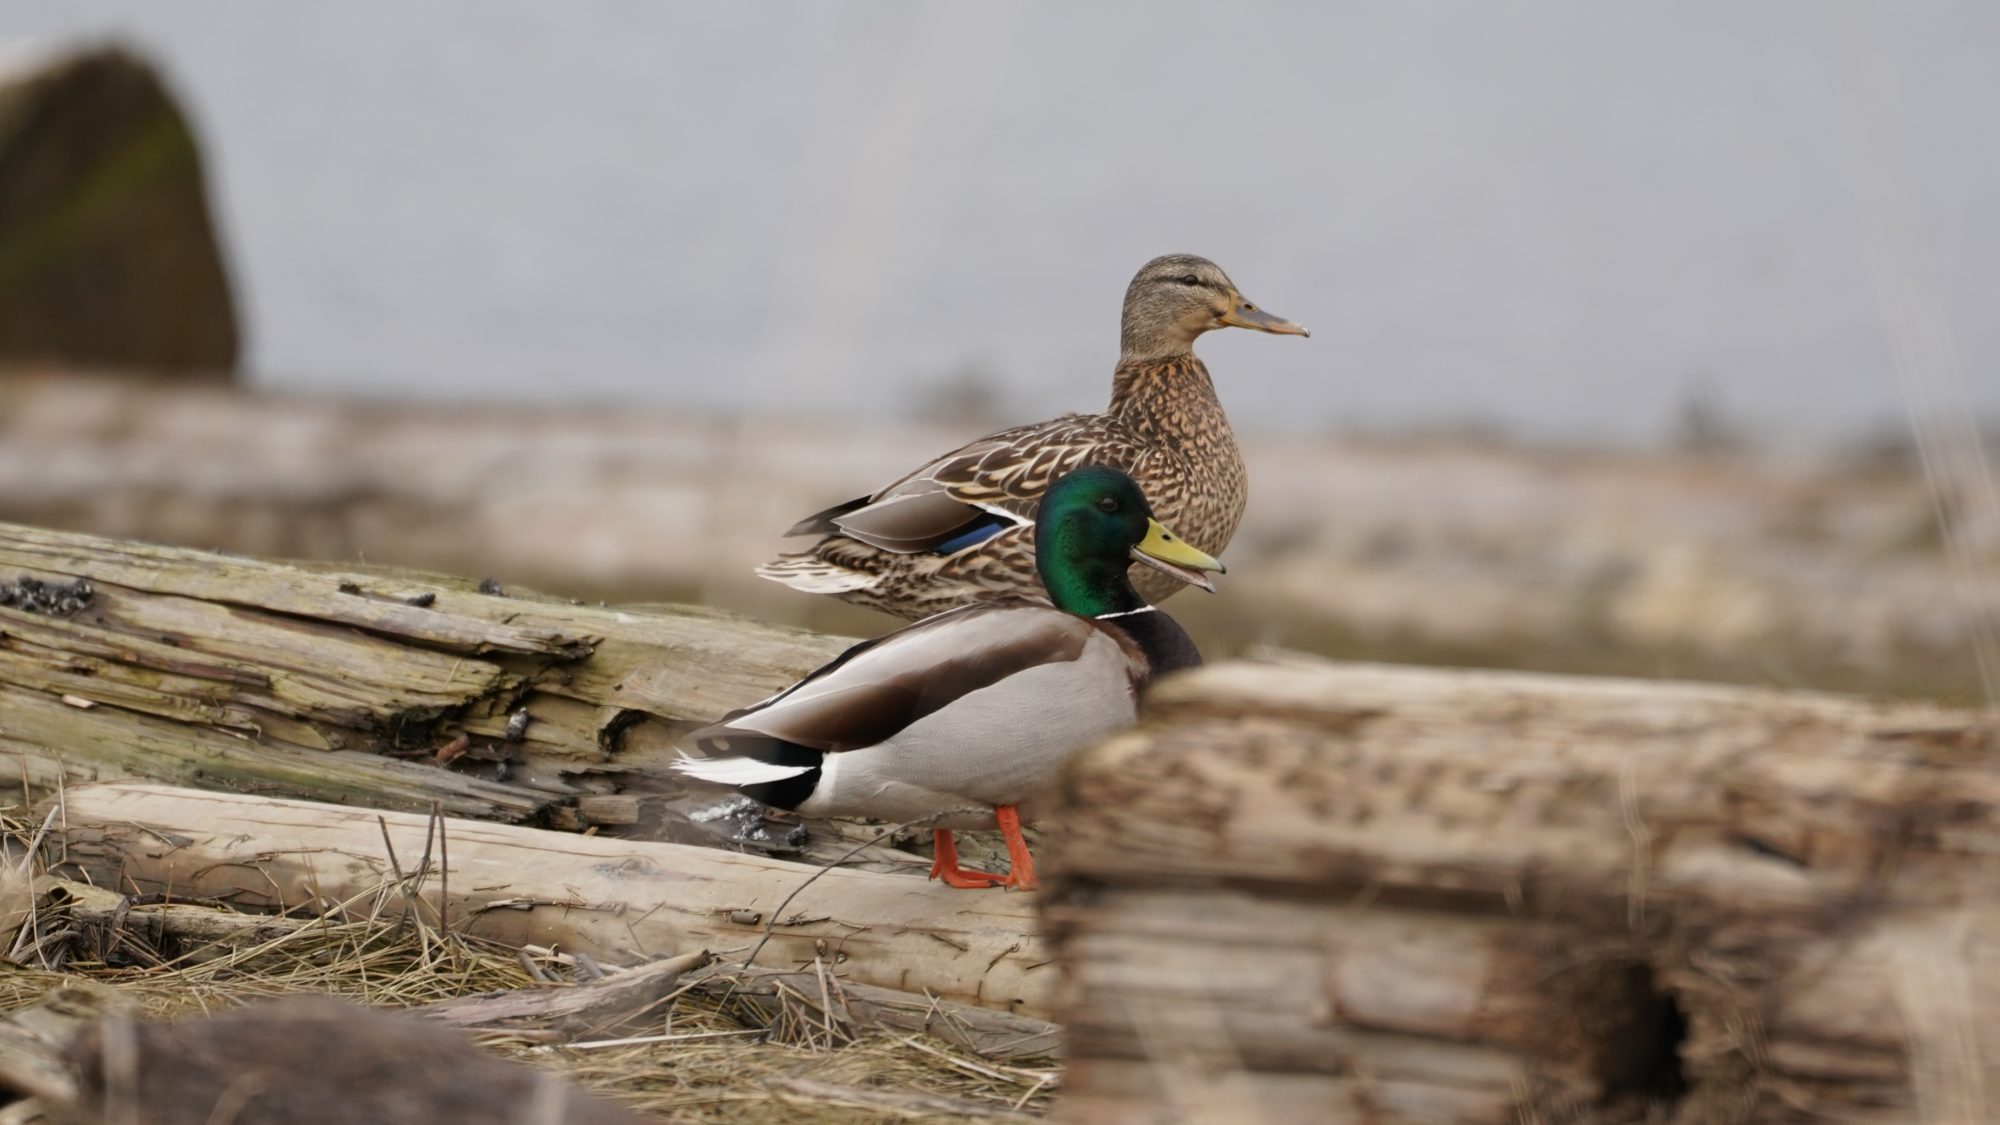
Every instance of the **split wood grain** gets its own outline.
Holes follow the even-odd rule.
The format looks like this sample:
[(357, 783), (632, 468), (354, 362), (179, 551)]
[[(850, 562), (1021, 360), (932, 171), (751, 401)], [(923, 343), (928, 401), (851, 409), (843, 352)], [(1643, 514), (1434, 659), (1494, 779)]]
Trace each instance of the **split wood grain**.
[[(433, 860), (419, 897), (465, 932), (514, 946), (539, 945), (615, 963), (648, 960), (674, 950), (708, 949), (724, 960), (740, 960), (762, 937), (774, 910), (820, 868), (704, 847), (590, 837), (451, 817), (440, 823), (424, 816), (127, 782), (84, 786), (67, 792), (59, 830), (67, 863), (58, 874), (85, 873), (95, 882), (218, 900), (261, 911), (360, 900), (394, 913), (403, 897), (391, 889), (398, 865), (408, 879), (425, 853)], [(914, 875), (828, 869), (783, 907), (755, 964), (792, 971), (820, 959), (854, 982), (1039, 1018), (1048, 1012), (1057, 972), (1036, 935), (1031, 895), (953, 890)], [(398, 860), (393, 864), (384, 844), (384, 825)]]

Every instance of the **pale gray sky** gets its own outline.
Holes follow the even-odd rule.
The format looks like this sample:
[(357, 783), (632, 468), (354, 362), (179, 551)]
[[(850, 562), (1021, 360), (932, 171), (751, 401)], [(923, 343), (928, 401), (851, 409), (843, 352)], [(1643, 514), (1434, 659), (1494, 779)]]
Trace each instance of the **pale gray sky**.
[(1409, 426), (1482, 418), (1529, 435), (1618, 441), (1656, 438), (1694, 387), (1777, 434), (1811, 439), (1899, 418), (1911, 377), (1933, 407), (2000, 409), (2000, 160), (1992, 139), (2000, 95), (2000, 7), (1982, 3), (1724, 2), (1441, 4), (1018, 3), (1005, 5), (340, 3), (308, 6), (130, 0), (0, 1), (0, 33), (18, 45), (114, 31), (155, 52), (193, 104), (211, 152), (226, 231), (250, 310), (251, 362), (266, 383), (377, 394), (643, 401), (708, 408), (903, 413), (910, 390), (975, 364), (999, 379), (1011, 415), (1034, 416), (1101, 403), (1115, 346), (1117, 302), (1132, 271), (1153, 253), (1187, 250), (1216, 257), (1255, 300), (1314, 328), (1309, 342), (1229, 333), (1203, 343), (1233, 415), (1246, 427)]

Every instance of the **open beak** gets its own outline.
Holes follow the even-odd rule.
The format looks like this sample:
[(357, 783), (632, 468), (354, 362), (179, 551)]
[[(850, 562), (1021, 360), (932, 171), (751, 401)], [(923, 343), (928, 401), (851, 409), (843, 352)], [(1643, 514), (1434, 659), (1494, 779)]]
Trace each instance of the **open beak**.
[(1212, 593), (1216, 589), (1205, 572), (1226, 573), (1226, 568), (1220, 560), (1194, 548), (1175, 535), (1156, 520), (1149, 519), (1147, 536), (1131, 550), (1131, 557), (1136, 561)]
[(1268, 313), (1236, 294), (1230, 309), (1221, 315), (1220, 319), (1223, 324), (1275, 334), (1296, 335), (1309, 338), (1309, 331), (1303, 326)]

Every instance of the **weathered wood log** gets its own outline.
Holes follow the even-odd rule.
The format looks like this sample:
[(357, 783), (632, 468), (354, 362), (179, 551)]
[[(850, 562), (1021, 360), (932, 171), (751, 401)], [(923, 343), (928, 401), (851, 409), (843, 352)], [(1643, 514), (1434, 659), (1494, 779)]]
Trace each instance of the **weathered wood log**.
[(1061, 1029), (1047, 1021), (1000, 1010), (970, 1006), (912, 992), (869, 985), (832, 974), (828, 985), (818, 972), (718, 966), (690, 980), (692, 989), (714, 999), (726, 998), (756, 1007), (768, 1022), (780, 1019), (788, 1007), (804, 1008), (814, 1020), (829, 1019), (848, 1037), (863, 1029), (924, 1033), (989, 1060), (1044, 1059), (1061, 1054)]
[[(836, 968), (822, 971), (721, 964), (703, 950), (613, 971), (599, 980), (477, 995), (435, 1002), (414, 1010), (459, 1027), (522, 1027), (595, 1033), (634, 1010), (650, 1012), (657, 1001), (676, 989), (751, 1009), (768, 1024), (799, 1010), (851, 1037), (863, 1031), (920, 1032), (989, 1060), (1046, 1059), (1060, 1054), (1060, 1029), (1046, 1021), (921, 994), (863, 984)], [(193, 964), (327, 925), (323, 918), (241, 912), (219, 904), (142, 900), (83, 882), (44, 875), (35, 885), (45, 904), (45, 926), (70, 932), (82, 958), (103, 963)], [(53, 1063), (66, 1039), (0, 1022), (0, 1084), (6, 1084), (10, 1058), (26, 1050), (25, 1068)]]
[[(458, 931), (512, 945), (554, 946), (616, 964), (699, 948), (739, 962), (770, 931), (755, 965), (792, 970), (821, 958), (854, 982), (1035, 1016), (1047, 1013), (1056, 973), (1035, 935), (1031, 896), (957, 891), (910, 876), (812, 867), (712, 848), (556, 833), (515, 826), (130, 783), (105, 783), (68, 790), (58, 830), (65, 860), (56, 873), (86, 875), (97, 884), (225, 901), (253, 909), (322, 908), (348, 902), (356, 912), (404, 910), (396, 870), (411, 882), (424, 855), (431, 861), (419, 897)], [(814, 874), (820, 875), (786, 904), (784, 899)]]
[(1073, 1064), (1063, 1111), (1072, 1120), (1232, 1117), (1488, 1121), (1640, 1118), (1650, 1111), (1680, 1122), (1797, 1120), (1836, 1113), (1848, 1120), (2000, 1120), (2000, 910), (1989, 906), (2000, 880), (2000, 712), (1696, 685), (1291, 663), (1219, 666), (1160, 686), (1140, 729), (1086, 752), (1069, 780), (1044, 923), (1070, 981), (1062, 1008)]
[(672, 992), (686, 973), (713, 960), (704, 950), (665, 958), (593, 981), (567, 985), (478, 994), (435, 1002), (416, 1009), (418, 1014), (460, 1028), (522, 1027), (600, 1030), (615, 1026), (653, 1007)]
[[(37, 787), (136, 777), (407, 810), (427, 810), (436, 799), (453, 815), (585, 827), (577, 798), (662, 782), (677, 722), (702, 721), (771, 692), (839, 651), (842, 641), (683, 607), (601, 608), (526, 594), (481, 593), (472, 582), (432, 575), (292, 565), (0, 524), (0, 755), (19, 755), (19, 773), (0, 769), (0, 785), (17, 779)], [(630, 802), (598, 807), (613, 825), (638, 819)]]
[[(136, 901), (129, 895), (75, 880), (46, 876), (36, 880), (36, 889), (46, 915), (74, 934), (81, 956), (69, 957), (109, 964), (196, 964), (246, 947), (264, 943), (322, 923), (315, 919), (250, 913), (180, 901)], [(37, 951), (35, 963), (60, 965), (46, 948)], [(28, 961), (26, 951), (15, 960)], [(10, 932), (0, 929), (0, 940)]]

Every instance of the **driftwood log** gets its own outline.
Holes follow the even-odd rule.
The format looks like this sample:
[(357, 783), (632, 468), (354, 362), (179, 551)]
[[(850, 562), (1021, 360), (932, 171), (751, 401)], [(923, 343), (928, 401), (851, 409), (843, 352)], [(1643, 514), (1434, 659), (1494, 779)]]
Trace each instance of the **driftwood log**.
[(788, 1008), (805, 1010), (815, 1022), (831, 1021), (841, 1035), (853, 1039), (863, 1029), (924, 1033), (990, 1061), (1047, 1059), (1062, 1053), (1061, 1033), (1057, 1025), (1029, 1016), (957, 1003), (898, 989), (889, 989), (835, 976), (829, 985), (818, 972), (717, 965), (693, 980), (693, 989), (711, 997), (725, 997), (756, 1009), (770, 1023), (782, 1018)]
[[(1021, 1060), (1044, 1064), (1059, 1052), (1059, 1029), (1045, 1021), (925, 995), (871, 986), (850, 978), (835, 954), (803, 970), (723, 964), (703, 950), (623, 967), (544, 949), (530, 949), (539, 965), (569, 964), (576, 979), (432, 1002), (411, 1011), (446, 1024), (554, 1044), (603, 1039), (635, 1026), (653, 1026), (677, 995), (696, 995), (721, 1004), (749, 1025), (788, 1036), (804, 1033), (831, 1043), (857, 1040), (870, 1033), (924, 1034), (990, 1062)], [(19, 936), (14, 962), (56, 967), (72, 962), (152, 967), (185, 965), (232, 954), (295, 956), (300, 942), (314, 942), (358, 912), (351, 907), (318, 917), (245, 913), (214, 902), (162, 901), (166, 895), (130, 896), (73, 880), (44, 875), (35, 882), (44, 905), (40, 927)], [(40, 1098), (44, 1107), (73, 1105), (79, 1098), (72, 1047), (81, 1032), (107, 1015), (132, 1012), (135, 1002), (115, 988), (72, 981), (0, 1019), (0, 1088)], [(419, 891), (428, 906), (435, 896)]]
[(18, 773), (0, 768), (0, 785), (15, 781), (40, 788), (127, 777), (419, 812), (438, 800), (453, 815), (576, 828), (635, 820), (632, 802), (593, 800), (661, 781), (676, 732), (782, 687), (840, 650), (844, 642), (689, 607), (588, 607), (444, 576), (285, 564), (0, 524), (0, 757), (19, 756)]
[(1062, 1009), (1073, 1061), (1062, 1111), (1070, 1120), (1665, 1120), (1681, 1122), (2000, 1120), (2000, 798), (2000, 713), (1698, 685), (1290, 663), (1219, 666), (1160, 687), (1140, 729), (1088, 752), (1072, 776), (1044, 929), (1071, 982)]
[(684, 974), (713, 960), (704, 950), (665, 958), (591, 981), (558, 987), (545, 987), (476, 994), (435, 1002), (416, 1009), (420, 1015), (460, 1028), (528, 1028), (557, 1031), (598, 1031), (620, 1026), (641, 1013), (656, 1009), (676, 988)]
[(727, 962), (740, 962), (762, 942), (755, 966), (792, 971), (821, 962), (855, 983), (1036, 1017), (1048, 1012), (1057, 974), (1036, 937), (1032, 895), (958, 891), (909, 875), (820, 868), (716, 848), (550, 832), (524, 827), (131, 783), (107, 783), (68, 790), (54, 835), (62, 858), (54, 872), (129, 891), (221, 900), (253, 911), (304, 908), (315, 914), (344, 903), (356, 915), (406, 910), (405, 890), (424, 903), (424, 916), (456, 931), (509, 945), (554, 947), (617, 965), (703, 948)]

